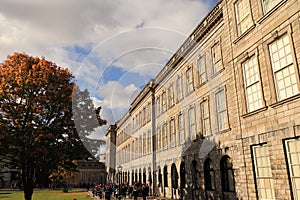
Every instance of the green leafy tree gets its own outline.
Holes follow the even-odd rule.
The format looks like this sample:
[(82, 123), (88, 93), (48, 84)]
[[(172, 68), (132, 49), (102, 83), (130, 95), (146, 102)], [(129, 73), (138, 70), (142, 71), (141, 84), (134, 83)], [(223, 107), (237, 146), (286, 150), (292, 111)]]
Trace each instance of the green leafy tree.
[[(72, 161), (78, 159), (82, 159), (89, 156), (89, 152), (84, 147), (82, 140), (86, 139), (88, 141), (87, 137), (97, 126), (102, 125), (105, 120), (101, 119), (95, 109), (87, 91), (82, 92), (76, 87), (74, 78), (70, 72), (43, 58), (34, 57), (24, 54), (16, 53), (10, 56), (9, 55), (7, 60), (0, 64), (0, 146), (1, 150), (0, 156), (20, 170), (24, 193), (25, 200), (31, 200), (36, 177), (40, 171), (49, 172), (56, 169), (59, 170)], [(77, 126), (74, 119), (83, 119)], [(75, 101), (73, 96), (76, 95)], [(91, 120), (94, 118), (98, 120)]]

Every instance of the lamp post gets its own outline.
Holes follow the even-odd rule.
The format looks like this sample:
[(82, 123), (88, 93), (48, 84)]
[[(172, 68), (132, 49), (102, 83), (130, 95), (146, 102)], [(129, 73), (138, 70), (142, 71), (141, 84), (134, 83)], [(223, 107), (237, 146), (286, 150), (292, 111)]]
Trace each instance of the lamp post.
[(118, 199), (121, 200), (121, 180), (122, 170), (122, 166), (120, 165), (116, 168), (118, 169), (119, 177), (119, 192)]

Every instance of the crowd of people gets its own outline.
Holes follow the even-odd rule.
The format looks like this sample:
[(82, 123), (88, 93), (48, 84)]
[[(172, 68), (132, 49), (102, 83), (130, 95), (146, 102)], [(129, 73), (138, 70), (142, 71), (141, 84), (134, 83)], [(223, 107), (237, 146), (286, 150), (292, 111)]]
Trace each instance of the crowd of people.
[(142, 200), (146, 200), (147, 196), (149, 196), (149, 188), (148, 184), (144, 183), (142, 184), (138, 182), (137, 181), (134, 185), (130, 185), (127, 183), (119, 184), (113, 183), (115, 184), (111, 184), (103, 185), (105, 184), (96, 183), (92, 189), (93, 196), (99, 196), (100, 199), (105, 198), (106, 200), (110, 200), (112, 196), (113, 196), (118, 199), (123, 199), (128, 198), (132, 199), (137, 200), (139, 196), (144, 198)]

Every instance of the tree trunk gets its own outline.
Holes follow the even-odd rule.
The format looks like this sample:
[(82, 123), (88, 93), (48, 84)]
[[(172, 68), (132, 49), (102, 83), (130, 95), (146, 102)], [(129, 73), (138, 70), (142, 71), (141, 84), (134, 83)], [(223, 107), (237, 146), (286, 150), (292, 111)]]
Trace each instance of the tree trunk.
[(33, 185), (27, 183), (27, 186), (25, 183), (23, 187), (24, 189), (24, 196), (25, 200), (32, 200), (33, 189)]
[(27, 164), (26, 167), (23, 168), (22, 173), (22, 178), (23, 186), (24, 196), (25, 200), (32, 200), (32, 197), (34, 185), (34, 168), (31, 164)]

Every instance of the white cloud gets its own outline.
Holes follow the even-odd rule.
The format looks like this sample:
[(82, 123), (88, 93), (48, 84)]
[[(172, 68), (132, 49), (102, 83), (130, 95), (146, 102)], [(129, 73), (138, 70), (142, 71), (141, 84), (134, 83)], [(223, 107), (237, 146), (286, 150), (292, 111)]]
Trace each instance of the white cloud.
[[(206, 0), (154, 0), (150, 1), (132, 0), (113, 1), (109, 0), (64, 0), (60, 1), (44, 0), (1, 0), (0, 13), (0, 61), (5, 60), (7, 55), (17, 52), (24, 52), (36, 56), (45, 56), (45, 58), (71, 70), (80, 85), (81, 89), (88, 88), (92, 96), (96, 95), (102, 97), (101, 101), (95, 102), (103, 107), (101, 115), (111, 123), (116, 122), (122, 116), (141, 87), (148, 80), (137, 81), (133, 79), (144, 79), (155, 75), (163, 66), (167, 59), (172, 55), (200, 21), (203, 16), (207, 14), (211, 2)], [(107, 68), (114, 66), (119, 68), (126, 73), (118, 80), (109, 81), (109, 77), (103, 82), (98, 82)], [(104, 130), (107, 126), (100, 128)]]

